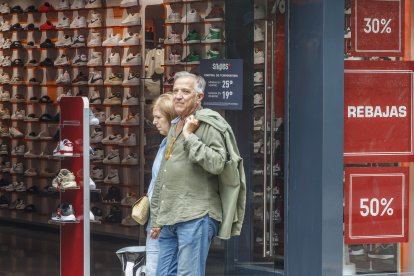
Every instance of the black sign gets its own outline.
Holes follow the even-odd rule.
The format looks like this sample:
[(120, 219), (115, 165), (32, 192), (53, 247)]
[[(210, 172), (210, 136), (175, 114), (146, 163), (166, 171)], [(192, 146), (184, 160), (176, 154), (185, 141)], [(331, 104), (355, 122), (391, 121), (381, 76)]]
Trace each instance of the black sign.
[(201, 60), (200, 67), (201, 75), (206, 79), (206, 86), (204, 94), (203, 106), (216, 109), (237, 110), (242, 110), (243, 80), (243, 61), (240, 59), (207, 59)]

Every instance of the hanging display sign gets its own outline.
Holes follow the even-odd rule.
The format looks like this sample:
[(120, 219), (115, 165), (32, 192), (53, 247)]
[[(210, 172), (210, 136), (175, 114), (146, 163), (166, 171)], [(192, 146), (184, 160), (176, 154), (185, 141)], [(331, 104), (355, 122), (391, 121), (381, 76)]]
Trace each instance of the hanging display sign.
[(345, 243), (350, 244), (383, 243), (408, 242), (408, 197), (409, 173), (408, 168), (396, 167), (379, 167), (377, 168), (368, 167), (364, 168), (345, 168), (345, 208), (344, 212), (345, 218)]
[(413, 136), (413, 70), (406, 70), (346, 69), (344, 81), (344, 162), (349, 163), (368, 162), (372, 163), (379, 162), (400, 162), (413, 160), (414, 149)]
[(404, 0), (354, 0), (352, 7), (351, 39), (352, 43), (352, 47), (355, 56), (402, 56), (404, 44)]
[(243, 59), (203, 59), (200, 64), (200, 74), (206, 79), (206, 87), (204, 93), (203, 106), (215, 109), (232, 110), (242, 110), (243, 92)]

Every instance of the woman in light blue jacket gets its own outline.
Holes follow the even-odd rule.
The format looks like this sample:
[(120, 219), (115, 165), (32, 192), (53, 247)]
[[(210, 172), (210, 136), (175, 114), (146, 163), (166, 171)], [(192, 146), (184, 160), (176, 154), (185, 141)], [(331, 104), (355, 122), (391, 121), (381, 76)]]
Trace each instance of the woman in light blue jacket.
[[(174, 109), (173, 103), (173, 99), (172, 94), (166, 93), (159, 96), (154, 103), (152, 111), (153, 113), (153, 123), (162, 136), (166, 136), (170, 129), (171, 125), (171, 121), (177, 116)], [(147, 229), (146, 248), (146, 276), (155, 276), (158, 260), (159, 247), (159, 243), (158, 239), (151, 239), (150, 236), (150, 222), (151, 218), (149, 218), (148, 223)], [(151, 203), (152, 195), (156, 178), (159, 170), (162, 158), (163, 158), (167, 139), (165, 137), (161, 143), (152, 167), (152, 178), (148, 190), (148, 197)]]

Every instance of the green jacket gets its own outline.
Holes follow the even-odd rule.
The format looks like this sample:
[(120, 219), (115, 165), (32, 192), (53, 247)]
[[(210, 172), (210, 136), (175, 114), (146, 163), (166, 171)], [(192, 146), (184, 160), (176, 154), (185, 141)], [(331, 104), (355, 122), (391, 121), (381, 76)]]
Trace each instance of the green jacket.
[(210, 109), (201, 109), (195, 113), (195, 117), (200, 121), (209, 124), (219, 131), (223, 136), (225, 140), (227, 153), (227, 159), (223, 170), (219, 177), (219, 191), (222, 207), (222, 220), (217, 237), (223, 239), (228, 239), (232, 236), (240, 235), (241, 228), (244, 220), (246, 197), (246, 183), (242, 157), (241, 159), (235, 137), (230, 126), (220, 114)]

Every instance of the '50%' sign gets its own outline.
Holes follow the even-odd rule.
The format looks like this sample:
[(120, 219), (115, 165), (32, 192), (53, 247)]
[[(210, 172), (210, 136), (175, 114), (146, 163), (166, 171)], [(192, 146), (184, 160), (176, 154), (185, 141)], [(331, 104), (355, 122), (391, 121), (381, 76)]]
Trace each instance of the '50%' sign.
[(346, 168), (345, 173), (345, 240), (347, 244), (402, 242), (407, 241), (408, 237), (408, 169), (399, 167), (385, 167), (381, 168)]

